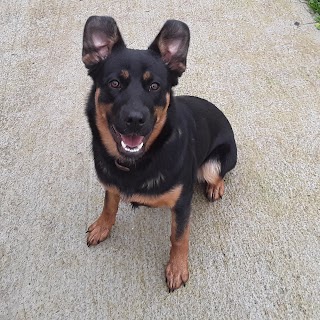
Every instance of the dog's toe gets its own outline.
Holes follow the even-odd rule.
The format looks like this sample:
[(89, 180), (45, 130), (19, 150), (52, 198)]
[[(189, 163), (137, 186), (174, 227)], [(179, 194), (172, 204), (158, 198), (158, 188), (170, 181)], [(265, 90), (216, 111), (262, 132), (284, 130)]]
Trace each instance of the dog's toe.
[(87, 231), (87, 244), (89, 248), (92, 245), (96, 245), (105, 240), (109, 235), (111, 230), (111, 226), (105, 220), (100, 217), (99, 218), (99, 219), (90, 226)]
[(223, 199), (222, 198), (224, 194), (225, 188), (223, 179), (220, 179), (215, 185), (207, 183), (206, 194), (207, 199), (212, 202), (213, 202), (219, 199)]
[(175, 290), (179, 288), (183, 285), (185, 288), (185, 285), (189, 278), (188, 266), (186, 261), (172, 260), (168, 263), (166, 270), (166, 282), (170, 293), (174, 292)]

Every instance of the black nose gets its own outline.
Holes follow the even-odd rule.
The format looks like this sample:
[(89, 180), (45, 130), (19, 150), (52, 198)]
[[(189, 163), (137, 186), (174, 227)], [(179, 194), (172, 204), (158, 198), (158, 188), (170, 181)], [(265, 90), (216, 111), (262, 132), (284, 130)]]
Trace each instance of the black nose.
[(131, 129), (136, 130), (140, 128), (145, 124), (147, 116), (142, 112), (138, 111), (130, 111), (127, 116), (125, 120), (126, 124), (127, 127)]

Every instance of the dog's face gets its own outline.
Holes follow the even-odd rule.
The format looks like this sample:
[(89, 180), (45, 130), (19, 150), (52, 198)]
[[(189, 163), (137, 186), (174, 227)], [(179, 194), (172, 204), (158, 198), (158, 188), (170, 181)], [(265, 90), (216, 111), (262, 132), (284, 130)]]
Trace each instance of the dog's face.
[(124, 48), (117, 53), (110, 56), (101, 66), (101, 72), (98, 78), (98, 86), (96, 94), (96, 116), (101, 117), (98, 129), (105, 127), (110, 131), (113, 141), (108, 141), (108, 148), (112, 144), (116, 143), (116, 148), (119, 155), (129, 158), (138, 158), (145, 152), (153, 138), (157, 128), (163, 125), (166, 117), (166, 112), (170, 102), (170, 85), (168, 80), (166, 67), (163, 62), (148, 51), (136, 51)]
[(95, 123), (101, 139), (109, 154), (118, 159), (129, 159), (133, 160), (141, 157), (150, 147), (161, 131), (165, 123), (168, 108), (170, 104), (170, 97), (171, 87), (177, 84), (177, 79), (184, 71), (186, 67), (186, 58), (189, 42), (189, 29), (184, 23), (177, 21), (167, 21), (156, 38), (147, 50), (137, 50), (127, 49), (115, 22), (111, 17), (90, 17), (85, 25), (83, 44), (83, 60), (95, 84)]

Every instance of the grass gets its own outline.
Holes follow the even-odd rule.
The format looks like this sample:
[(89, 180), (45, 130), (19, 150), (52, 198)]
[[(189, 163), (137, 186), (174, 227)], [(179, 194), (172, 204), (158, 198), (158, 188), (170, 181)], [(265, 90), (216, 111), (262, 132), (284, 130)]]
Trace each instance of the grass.
[(313, 11), (319, 15), (320, 15), (320, 0), (308, 0), (308, 4), (309, 6)]
[(320, 0), (308, 0), (307, 2), (310, 8), (315, 12), (316, 28), (320, 30)]

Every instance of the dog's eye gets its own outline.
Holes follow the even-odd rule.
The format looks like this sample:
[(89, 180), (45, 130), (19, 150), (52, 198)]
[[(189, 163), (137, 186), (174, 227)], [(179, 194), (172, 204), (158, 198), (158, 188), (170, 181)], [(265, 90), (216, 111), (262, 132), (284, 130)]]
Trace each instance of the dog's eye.
[(121, 88), (121, 85), (119, 81), (117, 80), (111, 80), (109, 83), (109, 87), (114, 88)]
[(157, 82), (155, 82), (151, 84), (149, 88), (149, 91), (152, 91), (150, 90), (154, 91), (158, 90), (160, 86)]

